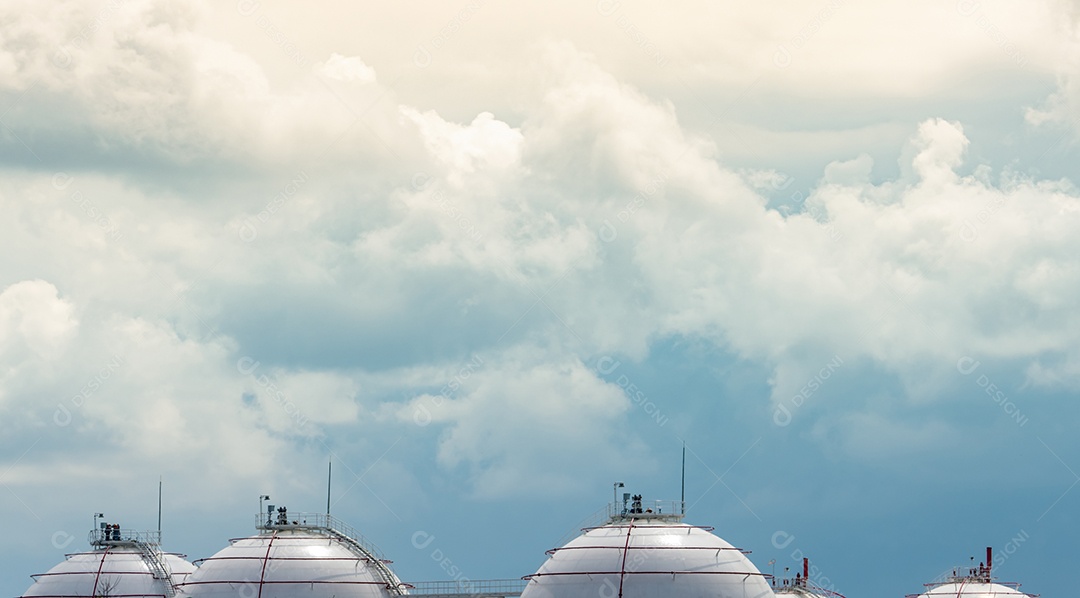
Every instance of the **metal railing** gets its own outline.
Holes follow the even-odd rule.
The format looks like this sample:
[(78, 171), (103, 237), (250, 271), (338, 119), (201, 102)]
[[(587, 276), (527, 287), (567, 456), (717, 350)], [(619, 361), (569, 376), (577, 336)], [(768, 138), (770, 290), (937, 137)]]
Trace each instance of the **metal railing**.
[(171, 570), (163, 554), (156, 544), (152, 544), (140, 542), (134, 543), (139, 547), (143, 558), (151, 572), (153, 578), (162, 581), (166, 594), (166, 598), (174, 598), (176, 594), (176, 590), (173, 584)]
[[(642, 514), (630, 513), (632, 506), (632, 501), (609, 503), (580, 521), (577, 525), (570, 529), (557, 541), (556, 545), (561, 546), (578, 536), (582, 531), (598, 528), (610, 523), (633, 518), (643, 519), (652, 518), (667, 520), (679, 520), (683, 518), (681, 501), (642, 501)], [(700, 526), (695, 526), (712, 531), (712, 527)], [(652, 513), (644, 513), (651, 508)]]
[(262, 530), (286, 530), (290, 529), (309, 530), (325, 534), (338, 539), (364, 560), (368, 561), (393, 595), (405, 595), (404, 586), (387, 565), (389, 562), (377, 547), (356, 530), (342, 521), (324, 513), (288, 513), (284, 523), (280, 522), (278, 516), (260, 512), (256, 520), (256, 528)]
[[(991, 583), (1008, 587), (1016, 591), (1018, 596), (1025, 596), (1029, 598), (1038, 598), (1038, 594), (1027, 593), (1020, 590), (1021, 583), (999, 580), (993, 576), (990, 568), (967, 565), (954, 567), (938, 575), (933, 581), (923, 584), (929, 590), (945, 585), (951, 584), (972, 582)], [(904, 598), (917, 598), (923, 594), (909, 594)]]
[(463, 578), (459, 580), (448, 580), (417, 582), (410, 583), (409, 595), (429, 596), (500, 596), (504, 597), (519, 596), (527, 584), (529, 580), (517, 579), (473, 580)]
[(655, 500), (653, 501), (633, 501), (612, 503), (608, 503), (608, 517), (613, 519), (634, 518), (679, 518), (683, 516), (681, 502), (672, 500)]
[(161, 531), (139, 531), (108, 526), (100, 529), (91, 530), (88, 539), (91, 545), (98, 548), (118, 545), (134, 547), (138, 549), (153, 578), (160, 581), (164, 589), (166, 598), (174, 598), (176, 593), (171, 574), (170, 568), (160, 547)]
[(401, 596), (405, 594), (403, 585), (386, 564), (390, 561), (377, 557), (369, 551), (357, 540), (333, 528), (328, 528), (328, 532), (333, 536), (347, 545), (356, 554), (370, 563), (384, 583), (390, 593), (397, 596)]
[(160, 531), (139, 531), (128, 529), (111, 528), (109, 529), (99, 529), (91, 530), (88, 537), (89, 543), (94, 546), (98, 546), (113, 543), (137, 543), (153, 545), (159, 545), (161, 536)]
[(338, 519), (324, 513), (287, 513), (287, 523), (276, 523), (276, 515), (268, 521), (266, 512), (256, 516), (256, 528), (262, 530), (289, 529), (301, 529), (305, 528), (333, 530), (349, 538), (378, 560), (389, 562), (377, 547), (363, 536), (360, 532)]

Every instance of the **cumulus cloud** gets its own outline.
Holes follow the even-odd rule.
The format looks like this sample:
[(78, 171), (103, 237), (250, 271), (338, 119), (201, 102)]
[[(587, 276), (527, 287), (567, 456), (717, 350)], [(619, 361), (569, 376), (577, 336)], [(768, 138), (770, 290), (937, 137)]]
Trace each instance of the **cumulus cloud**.
[(1057, 77), (1057, 89), (1038, 106), (1028, 108), (1025, 112), (1026, 121), (1035, 126), (1053, 125), (1072, 129), (1074, 133), (1077, 131), (1076, 120), (1080, 110), (1080, 16), (1073, 5), (1066, 3), (1060, 3), (1054, 7), (1061, 13), (1055, 27), (1062, 35), (1054, 38), (1055, 59), (1051, 67)]
[[(477, 495), (488, 499), (522, 495), (558, 496), (570, 492), (582, 477), (631, 461), (646, 467), (645, 447), (626, 434), (624, 426), (629, 402), (618, 386), (600, 380), (593, 371), (574, 358), (551, 359), (528, 349), (488, 362), (478, 357), (456, 372), (438, 394), (427, 394), (414, 398), (398, 412), (401, 420), (419, 425), (433, 424), (440, 432), (437, 457), (440, 464), (451, 469), (464, 468)], [(582, 454), (590, 455), (586, 463), (576, 458)]]
[(363, 62), (361, 58), (356, 56), (348, 57), (333, 52), (330, 58), (318, 69), (324, 76), (341, 81), (352, 81), (360, 83), (373, 83), (377, 80), (375, 70)]
[[(745, 441), (764, 452), (790, 448), (848, 464), (929, 457), (986, 434), (972, 418), (954, 417), (975, 393), (1006, 435), (1020, 429), (1001, 404), (956, 364), (970, 358), (1036, 425), (1026, 392), (1051, 404), (1079, 386), (1080, 193), (1071, 179), (1038, 173), (1040, 157), (1022, 155), (1037, 127), (1068, 125), (1076, 114), (1074, 21), (1057, 28), (1058, 4), (835, 3), (809, 8), (793, 1), (722, 17), (700, 6), (672, 27), (643, 4), (624, 2), (608, 14), (567, 1), (530, 9), (517, 25), (490, 4), (458, 13), (432, 2), (418, 19), (340, 18), (326, 28), (309, 6), (264, 3), (248, 16), (229, 6), (158, 0), (13, 2), (0, 5), (0, 389), (0, 494), (70, 512), (72, 488), (104, 503), (159, 474), (182, 488), (187, 508), (219, 513), (273, 487), (310, 497), (329, 455), (351, 477), (349, 489), (422, 505), (424, 492), (450, 494), (448, 500), (505, 499), (518, 516), (522, 497), (584, 496), (596, 482), (659, 471), (650, 457), (677, 435), (709, 434), (705, 448), (724, 455), (740, 433), (776, 432), (777, 443)], [(657, 426), (629, 384), (661, 405), (667, 426)], [(752, 483), (764, 488), (777, 479), (771, 463)], [(622, 362), (618, 374), (596, 371), (602, 357)], [(537, 27), (564, 41), (530, 44)], [(416, 8), (386, 5), (382, 17)], [(429, 61), (412, 62), (422, 44)]]
[[(241, 479), (250, 483), (285, 465), (294, 466), (287, 438), (298, 433), (274, 423), (287, 407), (271, 397), (269, 388), (257, 388), (256, 395), (264, 398), (264, 404), (244, 407), (241, 395), (248, 389), (241, 374), (229, 365), (230, 348), (228, 342), (183, 339), (165, 322), (115, 315), (89, 325), (82, 325), (64, 355), (65, 365), (45, 371), (20, 372), (17, 377), (4, 379), (4, 391), (14, 391), (6, 399), (4, 424), (6, 444), (31, 449), (5, 482), (25, 491), (35, 486), (34, 468), (67, 472), (68, 482), (110, 479), (122, 484), (141, 471), (153, 469), (183, 484), (212, 483), (228, 497)], [(97, 467), (75, 471), (65, 468), (73, 452), (96, 455)], [(294, 400), (316, 399), (306, 409), (320, 405), (324, 389), (316, 386)], [(13, 426), (11, 413), (19, 413), (23, 426)], [(192, 496), (190, 502), (210, 501), (215, 498)], [(304, 422), (289, 422), (297, 429)]]
[[(520, 131), (497, 119), (490, 113), (481, 113), (468, 125), (447, 122), (434, 111), (421, 113), (412, 108), (403, 107), (402, 112), (405, 117), (417, 124), (428, 152), (446, 168), (447, 181), (460, 188), (467, 184), (463, 176), (482, 170), (489, 177), (519, 164), (522, 136)], [(418, 179), (416, 183), (425, 184), (426, 180)]]
[[(589, 60), (561, 47), (552, 59), (571, 62), (558, 72), (569, 74), (546, 94), (547, 100), (523, 124), (520, 180), (500, 178), (500, 193), (526, 193), (529, 207), (499, 202), (484, 206), (487, 212), (505, 211), (503, 217), (470, 220), (484, 223), (482, 243), (460, 237), (435, 255), (472, 255), (468, 268), (493, 269), (522, 257), (487, 259), (496, 243), (522, 231), (518, 214), (542, 209), (562, 233), (579, 227), (588, 233), (577, 246), (559, 242), (553, 255), (577, 256), (552, 268), (518, 270), (527, 279), (548, 281), (551, 289), (536, 306), (554, 317), (526, 324), (563, 337), (585, 355), (615, 350), (643, 358), (651, 341), (669, 335), (703, 336), (744, 356), (774, 364), (773, 401), (789, 401), (830, 362), (883, 369), (904, 380), (912, 401), (932, 400), (933, 387), (922, 384), (929, 364), (945, 376), (959, 357), (972, 352), (1012, 360), (1022, 369), (1048, 352), (1060, 354), (1077, 340), (1077, 323), (1063, 303), (1051, 301), (1048, 287), (1075, 289), (1072, 241), (1066, 232), (1076, 228), (1077, 192), (1067, 181), (1044, 181), (1008, 171), (996, 175), (981, 165), (962, 175), (969, 141), (961, 123), (932, 118), (915, 127), (901, 157), (901, 177), (872, 183), (873, 161), (864, 155), (829, 165), (821, 182), (787, 211), (768, 207), (755, 174), (748, 180), (717, 161), (711, 145), (685, 133), (667, 105), (653, 101), (614, 80)], [(455, 196), (464, 210), (480, 203), (475, 197)], [(516, 257), (530, 254), (519, 233)], [(476, 169), (473, 182), (498, 169)], [(462, 149), (473, 142), (458, 137)]]
[[(14, 137), (3, 141), (10, 153), (50, 164), (60, 160), (72, 163), (106, 165), (122, 171), (121, 161), (180, 168), (198, 167), (212, 171), (226, 163), (235, 168), (262, 170), (285, 163), (312, 162), (337, 145), (338, 151), (357, 152), (374, 161), (388, 152), (409, 153), (416, 136), (400, 130), (394, 102), (382, 102), (388, 91), (375, 85), (375, 71), (359, 58), (333, 54), (296, 87), (274, 88), (257, 62), (227, 43), (198, 33), (198, 25), (205, 16), (193, 3), (172, 3), (149, 0), (106, 4), (78, 0), (64, 4), (18, 3), (6, 5), (0, 67), (8, 71), (1, 88), (9, 98), (18, 98), (9, 119)], [(318, 75), (347, 88), (312, 84)], [(354, 125), (363, 122), (363, 133)]]
[(47, 379), (64, 366), (58, 361), (63, 355), (79, 327), (74, 307), (70, 302), (60, 297), (58, 289), (52, 284), (43, 280), (25, 280), (10, 285), (0, 291), (0, 363), (0, 412), (4, 411), (7, 403), (14, 403), (20, 394), (34, 392), (42, 380)]
[(43, 279), (16, 282), (0, 291), (0, 355), (7, 363), (16, 362), (31, 356), (48, 359), (59, 356), (78, 327), (72, 304), (60, 298), (58, 288)]
[(916, 153), (912, 161), (912, 166), (923, 184), (931, 185), (944, 183), (955, 177), (955, 169), (961, 165), (968, 142), (959, 123), (949, 123), (938, 119), (922, 122), (913, 143)]
[[(3, 295), (21, 321), (46, 322), (3, 346), (92, 354), (106, 346), (111, 331), (126, 365), (109, 380), (117, 395), (83, 411), (94, 424), (121, 431), (117, 442), (142, 450), (153, 438), (178, 451), (187, 437), (236, 456), (222, 467), (259, 473), (290, 446), (319, 439), (326, 425), (360, 424), (393, 395), (406, 419), (437, 396), (411, 381), (373, 392), (357, 379), (499, 352), (456, 396), (430, 408), (439, 463), (446, 471), (465, 471), (477, 494), (503, 496), (537, 486), (521, 476), (524, 469), (553, 493), (573, 486), (557, 463), (586, 450), (602, 465), (617, 462), (628, 400), (582, 365), (597, 355), (617, 353), (645, 361), (658, 338), (695, 337), (773, 368), (772, 401), (786, 401), (837, 356), (851, 367), (865, 362), (906, 380), (924, 377), (926, 361), (949, 363), (972, 351), (1010, 360), (1039, 380), (1071, 380), (1068, 356), (1080, 333), (1069, 299), (1077, 291), (1077, 193), (1072, 184), (968, 164), (971, 143), (961, 122), (936, 118), (911, 123), (898, 177), (881, 180), (869, 155), (837, 155), (818, 180), (780, 208), (765, 193), (787, 183), (767, 163), (749, 171), (726, 165), (716, 141), (685, 127), (673, 102), (652, 97), (620, 80), (569, 43), (550, 44), (534, 72), (538, 92), (516, 124), (481, 109), (460, 124), (436, 111), (399, 104), (361, 57), (333, 54), (295, 91), (275, 90), (252, 58), (195, 32), (198, 14), (149, 1), (124, 4), (87, 34), (87, 49), (62, 68), (41, 58), (88, 16), (77, 11), (34, 22), (33, 31), (4, 46), (8, 93), (41, 94), (105, 147), (154, 148), (172, 162), (219, 156), (247, 164), (290, 163), (279, 181), (240, 168), (210, 199), (123, 182), (134, 173), (89, 175), (19, 174), (1, 196), (17, 224), (0, 223), (11, 236), (39, 250), (50, 282)], [(85, 330), (61, 297), (73, 297), (101, 325)], [(101, 359), (64, 382), (77, 390), (101, 371)], [(31, 127), (46, 136), (70, 127), (37, 120)], [(166, 430), (153, 413), (167, 413), (177, 426)], [(138, 432), (122, 428), (125, 417), (139, 422)], [(263, 446), (258, 457), (238, 447)]]

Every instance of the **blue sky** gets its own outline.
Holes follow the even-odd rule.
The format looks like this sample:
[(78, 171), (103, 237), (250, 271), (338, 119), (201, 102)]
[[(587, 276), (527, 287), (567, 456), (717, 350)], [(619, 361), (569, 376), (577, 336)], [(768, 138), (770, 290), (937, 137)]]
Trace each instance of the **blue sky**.
[(678, 498), (680, 451), (686, 443), (689, 521), (712, 526), (768, 573), (810, 557), (831, 586), (850, 597), (913, 594), (940, 573), (993, 545), (1001, 556), (998, 574), (1046, 597), (1070, 588), (1080, 451), (1072, 429), (1080, 414), (1079, 234), (1080, 20), (1069, 2), (769, 2), (752, 7), (623, 1), (590, 3), (408, 2), (374, 8), (339, 2), (144, 0), (15, 2), (0, 6), (0, 500), (8, 519), (1, 591), (15, 597), (66, 553), (83, 547), (94, 511), (134, 528), (155, 527), (157, 482), (165, 480), (165, 547), (201, 559), (249, 532), (260, 493), (299, 511), (324, 508), (326, 462), (334, 462), (333, 512), (383, 548), (406, 581), (447, 579), (450, 564), (470, 579), (520, 577), (606, 503), (616, 480), (651, 498)]

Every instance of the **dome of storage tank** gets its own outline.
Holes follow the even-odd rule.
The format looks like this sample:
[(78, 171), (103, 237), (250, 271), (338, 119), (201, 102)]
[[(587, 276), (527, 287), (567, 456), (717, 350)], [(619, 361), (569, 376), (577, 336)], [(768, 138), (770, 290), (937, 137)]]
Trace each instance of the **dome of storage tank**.
[(772, 598), (773, 593), (765, 577), (746, 557), (744, 552), (711, 533), (713, 528), (683, 524), (678, 503), (655, 502), (645, 507), (639, 494), (628, 504), (612, 505), (607, 525), (584, 529), (582, 534), (560, 548), (548, 551), (550, 557), (535, 574), (526, 577), (529, 581), (522, 594), (522, 598)]
[(1020, 583), (994, 581), (992, 574), (993, 550), (988, 546), (985, 563), (981, 563), (976, 567), (956, 567), (945, 580), (926, 584), (927, 590), (921, 594), (908, 596), (907, 598), (942, 598), (946, 596), (954, 598), (1037, 598), (1037, 595), (1030, 594), (1020, 591)]
[(797, 572), (795, 578), (781, 579), (773, 579), (772, 586), (777, 598), (845, 598), (843, 595), (833, 590), (821, 587), (811, 580), (809, 562), (808, 558), (802, 558), (802, 573)]
[(197, 561), (200, 565), (196, 572), (179, 585), (182, 598), (346, 598), (378, 598), (404, 595), (404, 586), (389, 567), (389, 562), (356, 531), (326, 514), (289, 514), (284, 507), (275, 510), (271, 505), (267, 513), (259, 516), (256, 535), (230, 541), (230, 545), (208, 558)]
[(953, 581), (934, 585), (935, 586), (919, 596), (930, 598), (948, 596), (952, 598), (1002, 598), (1006, 597), (1019, 598), (1030, 598), (1031, 595), (1022, 592), (1012, 584), (1005, 584), (983, 581)]
[(825, 592), (818, 588), (812, 585), (785, 585), (781, 584), (774, 588), (777, 598), (835, 598), (842, 595), (830, 592)]
[(26, 598), (83, 598), (95, 596), (106, 596), (130, 598), (172, 598), (175, 594), (174, 586), (185, 580), (196, 568), (193, 564), (185, 560), (184, 555), (164, 553), (160, 550), (160, 532), (140, 532), (124, 529), (117, 524), (103, 523), (101, 528), (92, 531), (90, 535), (91, 550), (66, 555), (65, 560), (45, 573), (32, 576), (35, 581), (21, 597)]

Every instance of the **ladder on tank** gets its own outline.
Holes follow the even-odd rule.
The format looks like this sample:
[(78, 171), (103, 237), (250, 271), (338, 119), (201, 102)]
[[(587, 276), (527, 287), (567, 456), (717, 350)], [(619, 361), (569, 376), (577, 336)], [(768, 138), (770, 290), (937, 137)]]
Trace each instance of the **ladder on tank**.
[(379, 577), (386, 583), (387, 588), (392, 595), (399, 596), (406, 595), (402, 588), (402, 584), (387, 566), (385, 561), (371, 550), (363, 543), (350, 535), (332, 527), (328, 526), (326, 528), (329, 534), (348, 546), (351, 551), (372, 564)]
[(145, 542), (136, 542), (143, 558), (151, 572), (153, 578), (161, 581), (164, 588), (166, 598), (175, 598), (176, 592), (173, 583), (171, 573), (162, 553), (155, 545)]

